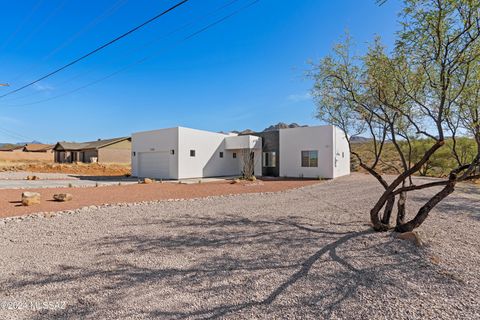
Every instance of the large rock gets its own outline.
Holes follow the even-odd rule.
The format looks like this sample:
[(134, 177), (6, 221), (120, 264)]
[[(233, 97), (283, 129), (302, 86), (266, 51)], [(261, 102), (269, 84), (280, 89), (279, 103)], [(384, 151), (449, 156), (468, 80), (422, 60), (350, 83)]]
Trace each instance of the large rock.
[(149, 178), (145, 178), (143, 181), (144, 184), (150, 184), (154, 183), (154, 180)]
[(54, 194), (53, 197), (54, 200), (57, 201), (63, 202), (70, 201), (73, 199), (73, 195), (69, 193), (63, 193), (59, 194)]
[(22, 205), (25, 206), (30, 206), (36, 204), (40, 204), (40, 202), (41, 198), (39, 193), (35, 192), (23, 192), (22, 195)]
[(422, 236), (417, 232), (413, 231), (409, 232), (407, 232), (401, 233), (396, 237), (402, 240), (407, 240), (413, 242), (416, 246), (420, 247), (424, 245), (425, 243)]
[(27, 176), (26, 180), (38, 180), (41, 179), (37, 176), (33, 175), (28, 175), (30, 176)]

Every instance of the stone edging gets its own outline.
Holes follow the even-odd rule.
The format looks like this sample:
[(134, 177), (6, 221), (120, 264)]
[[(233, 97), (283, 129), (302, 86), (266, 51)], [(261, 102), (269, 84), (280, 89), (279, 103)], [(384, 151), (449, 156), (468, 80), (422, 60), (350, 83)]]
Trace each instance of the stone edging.
[[(86, 206), (75, 209), (57, 211), (43, 212), (38, 212), (25, 215), (15, 216), (0, 218), (0, 225), (4, 225), (10, 222), (18, 222), (40, 218), (52, 218), (58, 216), (62, 216), (90, 212), (94, 210), (109, 208), (135, 207), (145, 205), (152, 205), (170, 202), (190, 201), (207, 200), (211, 200), (237, 197), (245, 195), (263, 195), (282, 194), (291, 191), (311, 188), (320, 184), (313, 184), (311, 185), (303, 186), (279, 191), (261, 192), (256, 192), (236, 193), (221, 195), (216, 195), (192, 198), (174, 198), (166, 199), (135, 202), (123, 202), (108, 204), (94, 205)], [(324, 180), (321, 184), (330, 182), (334, 180)]]

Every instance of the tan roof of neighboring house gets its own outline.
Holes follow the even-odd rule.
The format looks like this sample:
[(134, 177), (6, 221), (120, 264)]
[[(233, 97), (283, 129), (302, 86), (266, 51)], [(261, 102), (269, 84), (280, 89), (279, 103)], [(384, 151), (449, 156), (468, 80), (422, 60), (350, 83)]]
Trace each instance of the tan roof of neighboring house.
[(94, 141), (77, 143), (73, 142), (58, 142), (53, 149), (56, 150), (60, 150), (60, 151), (64, 150), (69, 151), (67, 150), (76, 151), (83, 150), (98, 149), (112, 144), (126, 140), (130, 140), (130, 137), (122, 137), (118, 138), (99, 140)]
[(53, 149), (54, 145), (48, 144), (28, 144), (23, 147), (23, 151), (30, 152), (40, 152), (47, 151)]
[(2, 147), (1, 146), (0, 151), (12, 151), (20, 149), (21, 149), (25, 146), (19, 145), (17, 146)]

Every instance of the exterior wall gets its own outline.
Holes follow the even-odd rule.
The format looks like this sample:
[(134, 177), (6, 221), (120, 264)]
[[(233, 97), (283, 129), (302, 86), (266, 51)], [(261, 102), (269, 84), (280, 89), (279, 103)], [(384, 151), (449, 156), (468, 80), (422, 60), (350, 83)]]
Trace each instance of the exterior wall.
[[(178, 146), (178, 140), (179, 128), (169, 128), (151, 131), (141, 132), (132, 134), (131, 155), (132, 176), (139, 176), (139, 153), (144, 152), (168, 152), (170, 156), (169, 171), (170, 169), (170, 179), (179, 179), (178, 168), (178, 157), (179, 153)], [(174, 154), (170, 155), (170, 150), (174, 150)]]
[[(335, 178), (334, 161), (334, 126), (317, 126), (315, 127), (305, 127), (282, 129), (279, 130), (280, 158), (280, 176), (284, 177)], [(318, 167), (301, 167), (301, 151), (314, 151), (318, 151)]]
[[(280, 151), (279, 134), (279, 130), (273, 130), (269, 131), (257, 133), (253, 133), (253, 135), (257, 136), (262, 138), (262, 152), (261, 157), (262, 157), (261, 161), (262, 173), (263, 176), (271, 176), (278, 177), (280, 174)], [(276, 161), (274, 167), (263, 167), (263, 152), (276, 152)]]
[[(240, 175), (240, 153), (236, 150), (225, 150), (225, 139), (229, 135), (206, 131), (180, 127), (179, 129), (179, 179), (203, 177), (226, 176)], [(190, 150), (195, 150), (195, 157), (190, 157)], [(237, 158), (233, 158), (233, 153), (237, 153)], [(223, 152), (223, 158), (220, 158), (220, 152)]]
[[(132, 145), (130, 140), (124, 140), (98, 149), (98, 163), (131, 163), (131, 151)], [(89, 157), (86, 156), (85, 161), (89, 161)]]
[(343, 131), (336, 127), (334, 127), (334, 139), (335, 143), (334, 164), (335, 164), (334, 169), (334, 178), (350, 174), (350, 152), (348, 142), (346, 137)]
[[(130, 163), (131, 161), (131, 149), (124, 149), (104, 148), (100, 148), (98, 151), (98, 162), (101, 163)], [(89, 161), (89, 157), (85, 156), (85, 161), (87, 162)]]

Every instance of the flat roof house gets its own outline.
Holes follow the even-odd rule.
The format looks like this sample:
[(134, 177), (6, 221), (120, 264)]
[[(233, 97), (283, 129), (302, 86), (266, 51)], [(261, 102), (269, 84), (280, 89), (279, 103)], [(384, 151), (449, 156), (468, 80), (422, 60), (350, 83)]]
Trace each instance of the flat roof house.
[(251, 159), (255, 175), (261, 175), (261, 138), (254, 136), (218, 133), (181, 127), (163, 129), (136, 133), (132, 134), (132, 176), (168, 179), (178, 179), (240, 175), (243, 167), (243, 161), (246, 151)]
[(238, 134), (231, 133), (226, 134), (180, 127), (133, 133), (132, 138), (132, 175), (139, 177), (146, 177), (168, 179), (178, 179), (241, 175), (243, 166), (246, 160), (245, 154), (250, 156), (256, 176), (300, 177), (311, 178), (333, 178), (350, 174), (350, 156), (348, 143), (342, 131), (334, 126), (315, 126), (283, 129), (258, 133)]
[(108, 139), (104, 140), (100, 139), (93, 141), (77, 143), (71, 142), (58, 142), (53, 149), (55, 153), (54, 158), (56, 163), (65, 163), (80, 162), (89, 163), (93, 162), (106, 163), (130, 163), (131, 157), (131, 137), (121, 137), (119, 138)]

